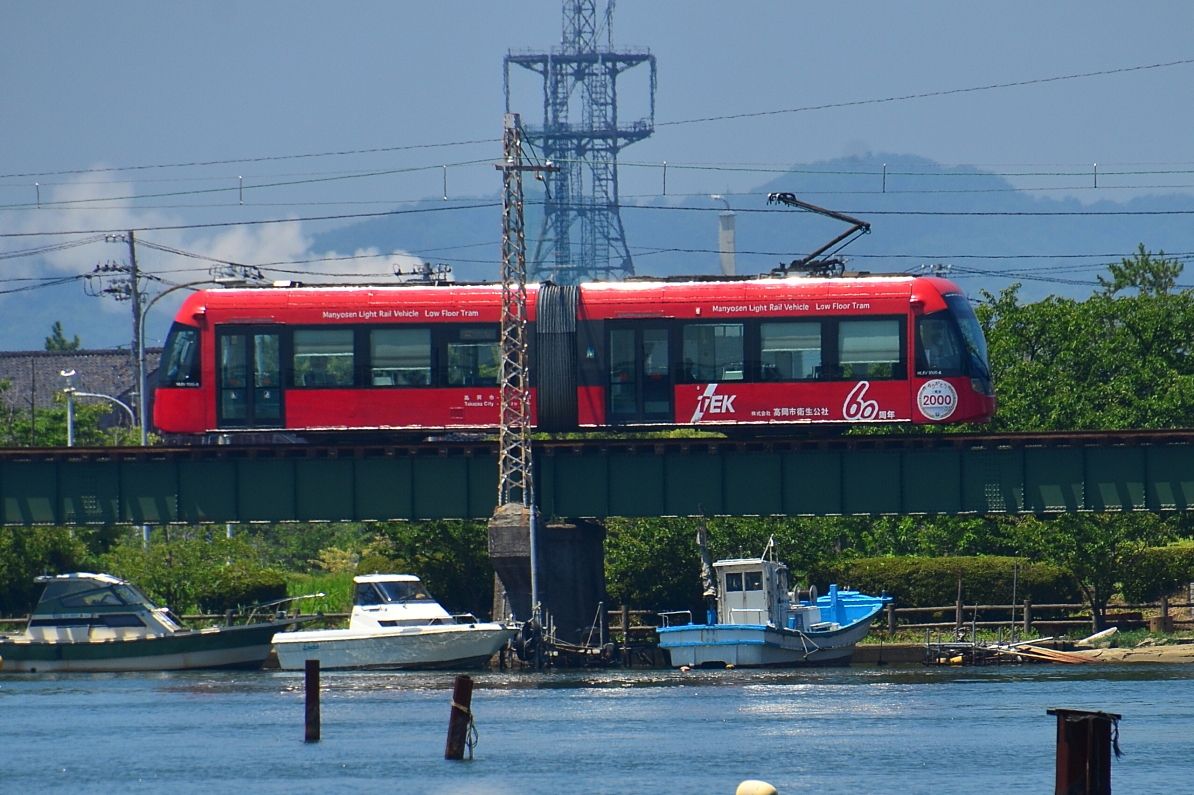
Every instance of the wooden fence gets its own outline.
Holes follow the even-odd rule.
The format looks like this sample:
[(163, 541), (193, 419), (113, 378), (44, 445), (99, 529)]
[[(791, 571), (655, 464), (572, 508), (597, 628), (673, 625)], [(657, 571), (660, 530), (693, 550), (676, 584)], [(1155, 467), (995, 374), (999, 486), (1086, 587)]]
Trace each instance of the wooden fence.
[[(1018, 604), (966, 604), (960, 601), (953, 605), (922, 607), (901, 607), (891, 602), (876, 620), (875, 630), (885, 629), (890, 635), (902, 630), (952, 630), (987, 629), (1013, 626), (1025, 633), (1064, 634), (1073, 629), (1087, 635), (1092, 624), (1089, 608), (1086, 604), (1033, 604), (1030, 599)], [(1155, 603), (1109, 605), (1105, 625), (1123, 630), (1147, 628), (1160, 633), (1194, 629), (1194, 602), (1173, 602), (1162, 600)], [(623, 607), (609, 610), (607, 616), (610, 632), (616, 641), (624, 644), (654, 642), (654, 632), (660, 621), (657, 611), (635, 610)]]
[[(892, 635), (901, 630), (933, 629), (940, 630), (955, 630), (1014, 626), (1024, 632), (1035, 630), (1059, 635), (1071, 628), (1088, 628), (1092, 625), (1088, 606), (1081, 604), (1033, 604), (1029, 599), (1019, 604), (966, 604), (960, 601), (953, 605), (922, 607), (899, 607), (890, 602), (877, 620), (875, 629), (884, 629)], [(1145, 628), (1165, 632), (1194, 629), (1194, 602), (1173, 602), (1163, 600), (1156, 603), (1111, 605), (1108, 609), (1106, 624), (1125, 630)], [(653, 643), (660, 621), (658, 611), (621, 608), (607, 610), (608, 629), (618, 643)], [(21, 632), (27, 622), (27, 618), (0, 618), (0, 633)], [(224, 619), (223, 615), (183, 616), (185, 624)], [(348, 614), (324, 614), (324, 621), (347, 618)]]

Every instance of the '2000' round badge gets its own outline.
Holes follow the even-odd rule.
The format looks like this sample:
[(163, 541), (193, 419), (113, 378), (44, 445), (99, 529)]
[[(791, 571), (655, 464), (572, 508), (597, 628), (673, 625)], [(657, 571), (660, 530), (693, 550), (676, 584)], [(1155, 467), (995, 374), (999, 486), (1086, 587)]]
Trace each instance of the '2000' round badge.
[(935, 379), (925, 383), (919, 390), (917, 396), (917, 405), (922, 415), (931, 420), (944, 420), (953, 414), (957, 405), (957, 393), (953, 386), (945, 380)]

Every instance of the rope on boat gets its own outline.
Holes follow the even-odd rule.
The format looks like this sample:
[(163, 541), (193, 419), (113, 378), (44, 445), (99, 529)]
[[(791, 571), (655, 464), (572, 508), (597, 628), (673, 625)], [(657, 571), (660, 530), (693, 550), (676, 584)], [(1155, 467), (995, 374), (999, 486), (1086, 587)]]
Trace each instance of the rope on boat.
[[(814, 653), (823, 650), (813, 640), (800, 630), (796, 630), (802, 642), (803, 658), (806, 662), (810, 655)], [(809, 649), (809, 644), (813, 647), (811, 652)]]
[(453, 700), (451, 703), (451, 708), (459, 710), (467, 716), (469, 722), (465, 742), (468, 754), (468, 759), (473, 759), (473, 751), (479, 740), (479, 734), (475, 724), (474, 716), (469, 708)]

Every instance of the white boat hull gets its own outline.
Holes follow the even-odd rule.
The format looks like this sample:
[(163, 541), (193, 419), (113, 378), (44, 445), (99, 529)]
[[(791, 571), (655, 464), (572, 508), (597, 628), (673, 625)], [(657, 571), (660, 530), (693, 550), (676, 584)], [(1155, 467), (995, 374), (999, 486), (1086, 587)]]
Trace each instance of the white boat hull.
[(870, 631), (870, 618), (836, 630), (804, 632), (761, 625), (732, 624), (686, 625), (659, 629), (659, 646), (669, 651), (672, 667), (784, 667), (849, 663), (855, 647)]
[(284, 670), (302, 670), (307, 659), (319, 660), (321, 669), (412, 669), (466, 667), (484, 665), (516, 634), (516, 630), (496, 623), (417, 626), (365, 631), (348, 629), (287, 632), (275, 635), (273, 641), (280, 668)]

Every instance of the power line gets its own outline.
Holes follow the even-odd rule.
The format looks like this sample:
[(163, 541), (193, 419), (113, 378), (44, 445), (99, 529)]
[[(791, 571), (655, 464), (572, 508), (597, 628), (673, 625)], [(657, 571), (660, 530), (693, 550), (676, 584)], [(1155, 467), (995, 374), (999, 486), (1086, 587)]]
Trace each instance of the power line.
[(58, 286), (83, 279), (86, 275), (81, 274), (55, 278), (50, 278), (41, 283), (6, 289), (0, 289), (0, 294), (10, 294), (30, 291), (50, 287)]
[(29, 256), (36, 256), (86, 245), (104, 240), (103, 235), (94, 235), (83, 240), (59, 243), (30, 249), (6, 252), (0, 252), (0, 260), (7, 259), (12, 259)]
[[(303, 222), (348, 220), (476, 209), (499, 207), (499, 202), (484, 202), (482, 203), (444, 207), (431, 207), (362, 213), (270, 219), (246, 220), (185, 224), (145, 226), (134, 227), (132, 231), (162, 231), (266, 225)], [(126, 232), (128, 228), (59, 231), (17, 232), (0, 233), (0, 238), (43, 237), (84, 234), (109, 234)]]
[[(1000, 83), (888, 96), (773, 110), (716, 115), (669, 121), (657, 121), (655, 126), (677, 126), (749, 118), (754, 118), (857, 106), (891, 103), (960, 94), (971, 93), (1175, 67), (1194, 64), (1192, 58), (1171, 61)], [(500, 138), (487, 137), (448, 142), (334, 150), (320, 152), (148, 164), (22, 172), (0, 173), (0, 179), (35, 178), (84, 174), (93, 174), (270, 162), (438, 149), (500, 142)], [(706, 168), (710, 170), (738, 170), (731, 167), (670, 164), (673, 168)], [(426, 167), (437, 168), (444, 164)], [(646, 165), (632, 163), (622, 165)]]
[(100, 173), (222, 165), (316, 158), (443, 148), (499, 142), (499, 138), (485, 138), (450, 142), (328, 151), (324, 152), (250, 157), (230, 159), (92, 168), (67, 169), (39, 172), (24, 172), (0, 174), (0, 179), (9, 178), (29, 178), (78, 174)]
[[(972, 211), (950, 210), (891, 210), (854, 209), (842, 211), (855, 215), (888, 216), (926, 216), (943, 217), (964, 216), (987, 217), (1062, 217), (1069, 216), (1088, 217), (1194, 215), (1194, 209), (1182, 210), (1086, 210), (1028, 211)], [(719, 212), (720, 208), (703, 206), (657, 205), (635, 204), (622, 206), (624, 210), (669, 210), (703, 212)], [(738, 214), (757, 213), (773, 213), (785, 211), (763, 208), (735, 208), (734, 212)]]
[[(442, 165), (434, 165), (351, 173), (346, 175), (310, 178), (244, 186), (238, 185), (223, 187), (104, 197), (51, 201), (39, 201), (35, 204), (25, 203), (0, 205), (0, 209), (14, 209), (53, 208), (101, 203), (106, 202), (199, 195), (221, 193), (242, 192), (246, 190), (255, 190), (342, 181), (422, 171), (442, 168)], [(460, 166), (491, 162), (490, 160), (445, 164), (451, 166)]]
[(1194, 64), (1194, 58), (1172, 61), (1049, 77), (952, 89), (923, 92), (909, 94), (806, 106), (784, 109), (709, 116), (681, 120), (656, 122), (656, 126), (674, 126), (749, 118), (755, 118), (840, 108), (889, 103), (1042, 84), (1141, 71), (1160, 69)]

